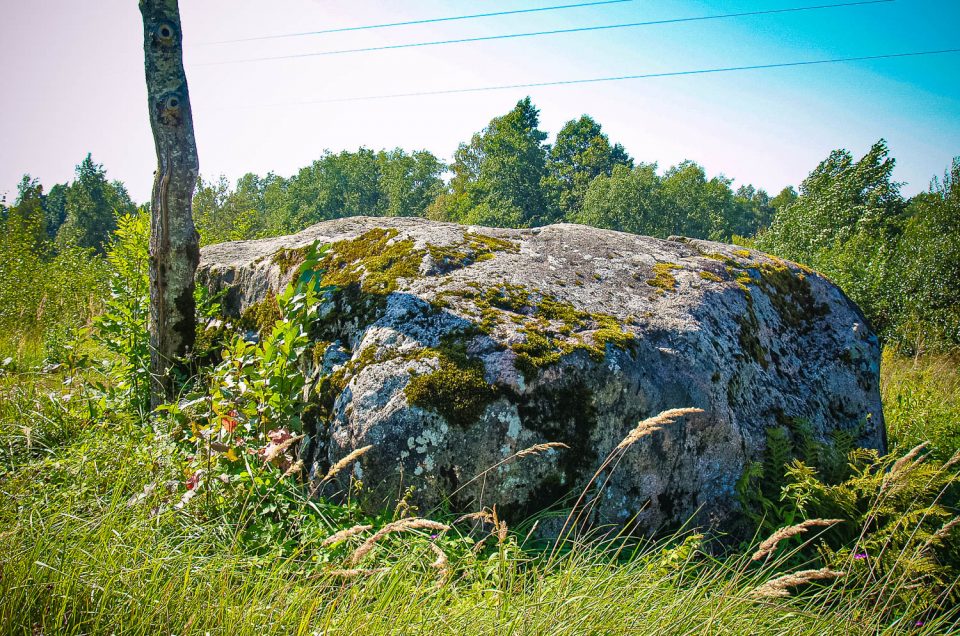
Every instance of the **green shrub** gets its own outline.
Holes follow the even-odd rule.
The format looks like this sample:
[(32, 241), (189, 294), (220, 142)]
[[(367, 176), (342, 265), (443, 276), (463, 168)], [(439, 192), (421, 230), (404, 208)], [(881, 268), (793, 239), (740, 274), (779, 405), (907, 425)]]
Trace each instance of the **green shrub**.
[(125, 215), (117, 219), (117, 227), (107, 246), (106, 257), (110, 273), (110, 293), (103, 313), (95, 319), (94, 339), (113, 355), (104, 361), (110, 381), (104, 388), (112, 408), (128, 409), (144, 418), (150, 409), (150, 362), (148, 325), (149, 309), (149, 216), (144, 213), (133, 215)]
[(908, 613), (923, 617), (948, 611), (960, 598), (957, 582), (960, 572), (960, 453), (956, 438), (960, 416), (957, 407), (960, 373), (943, 359), (914, 360), (899, 358), (888, 348), (883, 359), (885, 410), (890, 428), (891, 453), (883, 456), (872, 450), (854, 448), (852, 435), (835, 433), (831, 444), (819, 444), (800, 421), (769, 429), (765, 461), (749, 467), (737, 488), (742, 506), (762, 536), (810, 519), (840, 519), (813, 542), (800, 535), (782, 543), (793, 547), (784, 560), (785, 565), (813, 564), (846, 572), (841, 586), (859, 590), (887, 617)]
[(64, 345), (73, 340), (73, 331), (88, 324), (90, 320), (101, 309), (106, 287), (106, 271), (102, 260), (89, 250), (66, 246), (55, 252), (50, 243), (36, 239), (37, 226), (28, 219), (14, 217), (0, 220), (0, 360), (10, 356), (20, 368), (36, 367), (45, 359), (55, 362), (63, 362)]

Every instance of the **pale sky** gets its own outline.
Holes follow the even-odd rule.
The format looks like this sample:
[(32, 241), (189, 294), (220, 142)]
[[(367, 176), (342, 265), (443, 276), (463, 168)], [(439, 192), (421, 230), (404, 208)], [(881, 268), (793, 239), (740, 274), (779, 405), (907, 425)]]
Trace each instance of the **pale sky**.
[[(215, 63), (278, 55), (828, 4), (831, 0), (640, 0), (567, 10), (304, 37), (217, 44), (224, 40), (321, 29), (570, 4), (577, 0), (381, 0), (181, 0), (186, 64), (203, 176), (236, 178), (247, 172), (291, 175), (329, 149), (386, 148), (427, 149), (448, 161), (459, 143), (528, 94), (541, 110), (541, 128), (553, 134), (568, 120), (588, 112), (639, 161), (657, 161), (663, 169), (686, 158), (703, 164), (711, 176), (719, 173), (773, 192), (800, 181), (834, 148), (846, 148), (860, 156), (879, 138), (887, 138), (906, 194), (923, 191), (960, 151), (960, 54), (604, 83), (339, 103), (308, 103), (331, 99), (932, 50), (960, 48), (960, 0), (905, 0), (860, 6), (431, 47), (234, 64)], [(135, 0), (0, 0), (0, 82), (3, 88), (3, 116), (0, 120), (0, 191), (13, 200), (20, 176), (27, 171), (49, 187), (72, 178), (74, 166), (89, 152), (142, 203), (148, 198), (155, 158), (147, 116), (140, 17)]]

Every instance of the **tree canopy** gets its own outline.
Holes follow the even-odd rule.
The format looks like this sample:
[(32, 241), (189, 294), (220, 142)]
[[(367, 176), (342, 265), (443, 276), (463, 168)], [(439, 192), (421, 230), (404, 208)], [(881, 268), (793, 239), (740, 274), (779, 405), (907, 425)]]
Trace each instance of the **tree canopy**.
[(136, 207), (131, 200), (123, 184), (117, 181), (108, 182), (103, 166), (94, 162), (90, 154), (76, 167), (76, 180), (64, 189), (62, 197), (63, 207), (59, 208), (59, 200), (50, 201), (51, 222), (59, 221), (61, 208), (63, 221), (57, 230), (57, 239), (60, 244), (93, 249), (99, 253), (103, 252), (105, 243), (115, 228), (117, 215), (134, 212)]

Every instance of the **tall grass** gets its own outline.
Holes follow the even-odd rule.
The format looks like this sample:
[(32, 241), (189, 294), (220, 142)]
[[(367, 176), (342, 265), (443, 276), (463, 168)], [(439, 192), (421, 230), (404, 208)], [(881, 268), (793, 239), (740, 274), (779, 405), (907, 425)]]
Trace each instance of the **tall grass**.
[[(570, 552), (546, 569), (541, 561), (512, 557), (500, 565), (496, 554), (470, 571), (458, 569), (449, 581), (423, 567), (424, 555), (409, 543), (396, 542), (383, 570), (347, 579), (315, 564), (316, 553), (302, 552), (286, 558), (255, 557), (240, 551), (224, 533), (215, 533), (185, 513), (150, 516), (150, 503), (128, 505), (129, 498), (147, 485), (151, 458), (142, 445), (112, 431), (91, 431), (53, 457), (37, 461), (4, 484), (3, 518), (15, 522), (3, 535), (0, 632), (14, 634), (190, 634), (326, 634), (461, 633), (465, 634), (706, 633), (780, 633), (805, 634), (892, 632), (906, 626), (879, 622), (866, 596), (827, 584), (800, 598), (757, 598), (753, 592), (778, 574), (778, 560), (752, 570), (746, 555), (716, 562), (693, 550), (678, 549), (675, 542), (649, 543), (624, 563), (612, 560), (602, 544)], [(39, 478), (59, 490), (42, 497), (34, 491)], [(946, 624), (942, 618), (916, 630), (932, 633)]]
[(897, 356), (892, 349), (885, 349), (881, 369), (881, 391), (889, 437), (892, 445), (905, 451), (923, 442), (928, 442), (936, 457), (945, 460), (960, 448), (960, 354), (911, 357)]
[[(806, 533), (782, 531), (783, 543), (761, 559), (750, 560), (765, 536), (734, 552), (714, 557), (695, 534), (631, 543), (612, 539), (582, 540), (553, 559), (525, 544), (524, 536), (500, 534), (495, 527), (467, 538), (469, 524), (458, 524), (448, 533), (428, 528), (385, 534), (372, 552), (347, 572), (348, 559), (372, 534), (363, 530), (322, 545), (339, 527), (332, 523), (290, 551), (250, 550), (232, 516), (211, 518), (199, 504), (177, 507), (183, 479), (161, 436), (144, 427), (90, 416), (94, 396), (65, 383), (65, 376), (0, 375), (0, 439), (4, 448), (0, 482), (0, 633), (19, 634), (506, 634), (647, 633), (651, 634), (760, 633), (820, 634), (947, 633), (956, 628), (957, 614), (926, 615), (908, 603), (891, 612), (884, 606), (891, 590), (908, 583), (894, 578), (798, 575), (821, 566), (805, 560), (806, 549), (831, 529), (808, 523)], [(885, 397), (912, 393), (924, 387), (915, 367), (885, 367)], [(906, 421), (912, 434), (922, 435), (925, 421), (941, 432), (940, 419), (902, 406), (892, 409), (891, 425)], [(862, 565), (853, 554), (834, 569), (851, 572)], [(788, 596), (765, 593), (778, 578)], [(450, 561), (435, 568), (438, 548)], [(493, 549), (468, 549), (482, 542)]]
[(75, 329), (86, 326), (100, 310), (107, 293), (107, 271), (102, 259), (78, 248), (63, 248), (60, 252), (38, 251), (16, 244), (16, 235), (0, 239), (0, 360), (11, 358), (11, 365), (21, 369), (35, 368), (47, 360), (59, 362), (74, 339), (72, 333)]

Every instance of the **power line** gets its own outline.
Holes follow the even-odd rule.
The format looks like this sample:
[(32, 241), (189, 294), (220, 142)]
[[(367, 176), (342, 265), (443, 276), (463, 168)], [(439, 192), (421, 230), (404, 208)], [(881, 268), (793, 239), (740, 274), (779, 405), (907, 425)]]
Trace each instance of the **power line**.
[(897, 0), (859, 0), (859, 1), (733, 13), (618, 24), (510, 34), (446, 40), (327, 51), (271, 56), (197, 64), (196, 66), (210, 66), (268, 61), (380, 51), (453, 44), (564, 34), (593, 31), (629, 28), (755, 16), (789, 13), (890, 3)]
[(960, 53), (960, 48), (938, 50), (833, 58), (812, 60), (714, 68), (618, 76), (504, 85), (403, 93), (337, 98), (268, 105), (266, 106), (305, 105), (366, 101), (457, 94), (526, 88), (535, 88), (658, 78), (712, 74), (745, 71), (808, 66), (852, 62)]
[(631, 2), (636, 0), (603, 0), (601, 1), (589, 2), (525, 9), (513, 10), (435, 18), (357, 26), (327, 29), (314, 31), (277, 34), (272, 35), (212, 42), (211, 44), (223, 44), (307, 36), (365, 30), (389, 28), (443, 22), (455, 21), (552, 11)]

